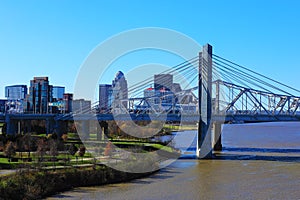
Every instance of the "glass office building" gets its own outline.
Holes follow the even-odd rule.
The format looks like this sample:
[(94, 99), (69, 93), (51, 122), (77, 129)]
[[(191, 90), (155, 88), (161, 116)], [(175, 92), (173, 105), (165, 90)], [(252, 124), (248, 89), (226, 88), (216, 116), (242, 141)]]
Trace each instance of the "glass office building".
[(112, 94), (113, 90), (112, 89), (112, 85), (108, 84), (100, 84), (99, 87), (99, 106), (100, 112), (104, 112), (108, 110), (111, 106)]
[(24, 100), (26, 98), (27, 92), (27, 86), (25, 85), (13, 85), (11, 86), (6, 86), (5, 89), (5, 96), (7, 99), (8, 100)]
[(27, 98), (28, 107), (28, 111), (34, 113), (48, 113), (49, 111), (49, 105), (48, 107), (49, 102), (52, 102), (52, 87), (49, 83), (48, 77), (34, 77), (34, 79), (30, 81), (30, 85), (28, 99)]

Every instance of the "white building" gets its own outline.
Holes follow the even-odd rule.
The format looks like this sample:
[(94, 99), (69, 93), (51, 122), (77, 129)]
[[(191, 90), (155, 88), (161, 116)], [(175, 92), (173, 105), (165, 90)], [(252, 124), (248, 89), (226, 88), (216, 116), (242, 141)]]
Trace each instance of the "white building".
[(113, 88), (112, 97), (112, 101), (113, 107), (119, 107), (122, 103), (123, 109), (128, 109), (128, 88), (127, 81), (125, 78), (124, 74), (120, 71), (118, 71), (116, 75), (114, 80), (112, 82), (112, 90)]

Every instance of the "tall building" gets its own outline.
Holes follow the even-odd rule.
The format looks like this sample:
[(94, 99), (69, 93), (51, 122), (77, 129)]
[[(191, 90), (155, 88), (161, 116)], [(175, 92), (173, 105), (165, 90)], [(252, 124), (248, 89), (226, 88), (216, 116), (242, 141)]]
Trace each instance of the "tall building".
[(50, 107), (48, 106), (49, 102), (52, 102), (52, 87), (49, 83), (48, 77), (34, 77), (34, 79), (30, 81), (29, 95), (28, 96), (27, 103), (28, 107), (27, 110), (28, 112), (37, 113), (46, 113), (50, 112)]
[(158, 75), (154, 75), (154, 89), (156, 90), (160, 90), (164, 88), (164, 89), (169, 91), (172, 90), (173, 82), (173, 75), (169, 74), (156, 74)]
[(66, 87), (58, 86), (53, 86), (52, 88), (52, 92), (53, 100), (55, 101), (60, 100), (64, 98), (65, 88)]
[(11, 86), (6, 86), (5, 89), (5, 96), (7, 99), (8, 100), (24, 100), (26, 98), (27, 92), (27, 86), (25, 85), (13, 85)]
[(112, 85), (108, 84), (100, 84), (99, 87), (99, 105), (100, 113), (102, 110), (102, 112), (106, 111), (111, 107), (112, 101), (112, 94), (113, 92)]
[(144, 96), (146, 99), (145, 104), (136, 108), (139, 109), (156, 109), (158, 110), (163, 109), (168, 110), (172, 108), (173, 110), (179, 104), (178, 99), (178, 93), (183, 92), (179, 83), (173, 83), (173, 75), (169, 74), (156, 74), (158, 75), (154, 75), (154, 88), (151, 87), (144, 90)]
[(25, 85), (12, 85), (10, 86), (6, 86), (5, 89), (5, 96), (7, 99), (6, 106), (5, 108), (7, 113), (23, 113), (24, 111), (24, 106), (23, 108), (25, 97), (26, 99), (27, 93), (27, 86)]
[(69, 113), (72, 112), (73, 95), (74, 94), (68, 93), (64, 93), (66, 94), (63, 94), (64, 107), (64, 111), (65, 113)]
[(113, 93), (112, 96), (112, 101), (121, 101), (123, 106), (127, 109), (128, 107), (128, 90), (127, 81), (125, 78), (124, 74), (120, 71), (118, 71), (116, 75), (114, 80), (112, 82)]
[(170, 91), (163, 88), (159, 90), (155, 90), (155, 89), (150, 87), (144, 90), (144, 96), (149, 104), (151, 105), (158, 104), (170, 104), (170, 105), (174, 103), (175, 97), (173, 93), (173, 92)]

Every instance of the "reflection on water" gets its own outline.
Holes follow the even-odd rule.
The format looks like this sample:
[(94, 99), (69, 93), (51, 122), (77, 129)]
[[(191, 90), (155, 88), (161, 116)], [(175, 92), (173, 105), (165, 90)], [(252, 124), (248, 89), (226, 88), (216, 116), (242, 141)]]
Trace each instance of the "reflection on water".
[[(216, 159), (212, 160), (201, 160), (191, 159), (194, 155), (196, 140), (193, 141), (193, 148), (185, 149), (183, 157), (153, 176), (133, 181), (129, 183), (115, 184), (103, 186), (84, 188), (77, 188), (74, 190), (57, 195), (48, 199), (55, 199), (59, 198), (70, 199), (173, 199), (266, 199), (300, 199), (300, 193), (299, 189), (300, 181), (300, 123), (262, 123), (260, 124), (224, 125), (223, 130), (222, 140), (224, 147), (224, 151), (216, 155)], [(184, 146), (184, 134), (190, 138), (196, 135), (196, 131), (189, 131), (182, 133), (177, 133), (181, 135), (175, 142), (177, 147)]]

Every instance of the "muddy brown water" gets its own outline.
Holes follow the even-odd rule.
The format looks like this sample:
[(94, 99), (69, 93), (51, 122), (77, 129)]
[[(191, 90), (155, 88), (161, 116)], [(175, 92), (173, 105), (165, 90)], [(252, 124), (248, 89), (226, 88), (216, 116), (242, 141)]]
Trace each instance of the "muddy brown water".
[[(143, 199), (147, 200), (166, 199), (179, 200), (192, 199), (190, 200), (207, 199), (300, 199), (300, 123), (292, 123), (272, 123), (229, 125), (223, 127), (223, 140), (224, 150), (213, 160), (198, 160), (194, 159), (193, 147), (188, 153), (186, 151), (184, 156), (159, 172), (149, 177), (136, 180), (127, 183), (115, 184), (93, 187), (84, 187), (78, 188), (58, 194), (48, 198), (49, 199), (120, 199), (124, 200)], [(180, 134), (192, 135), (196, 132), (188, 131)], [(176, 142), (180, 146), (180, 140)]]

